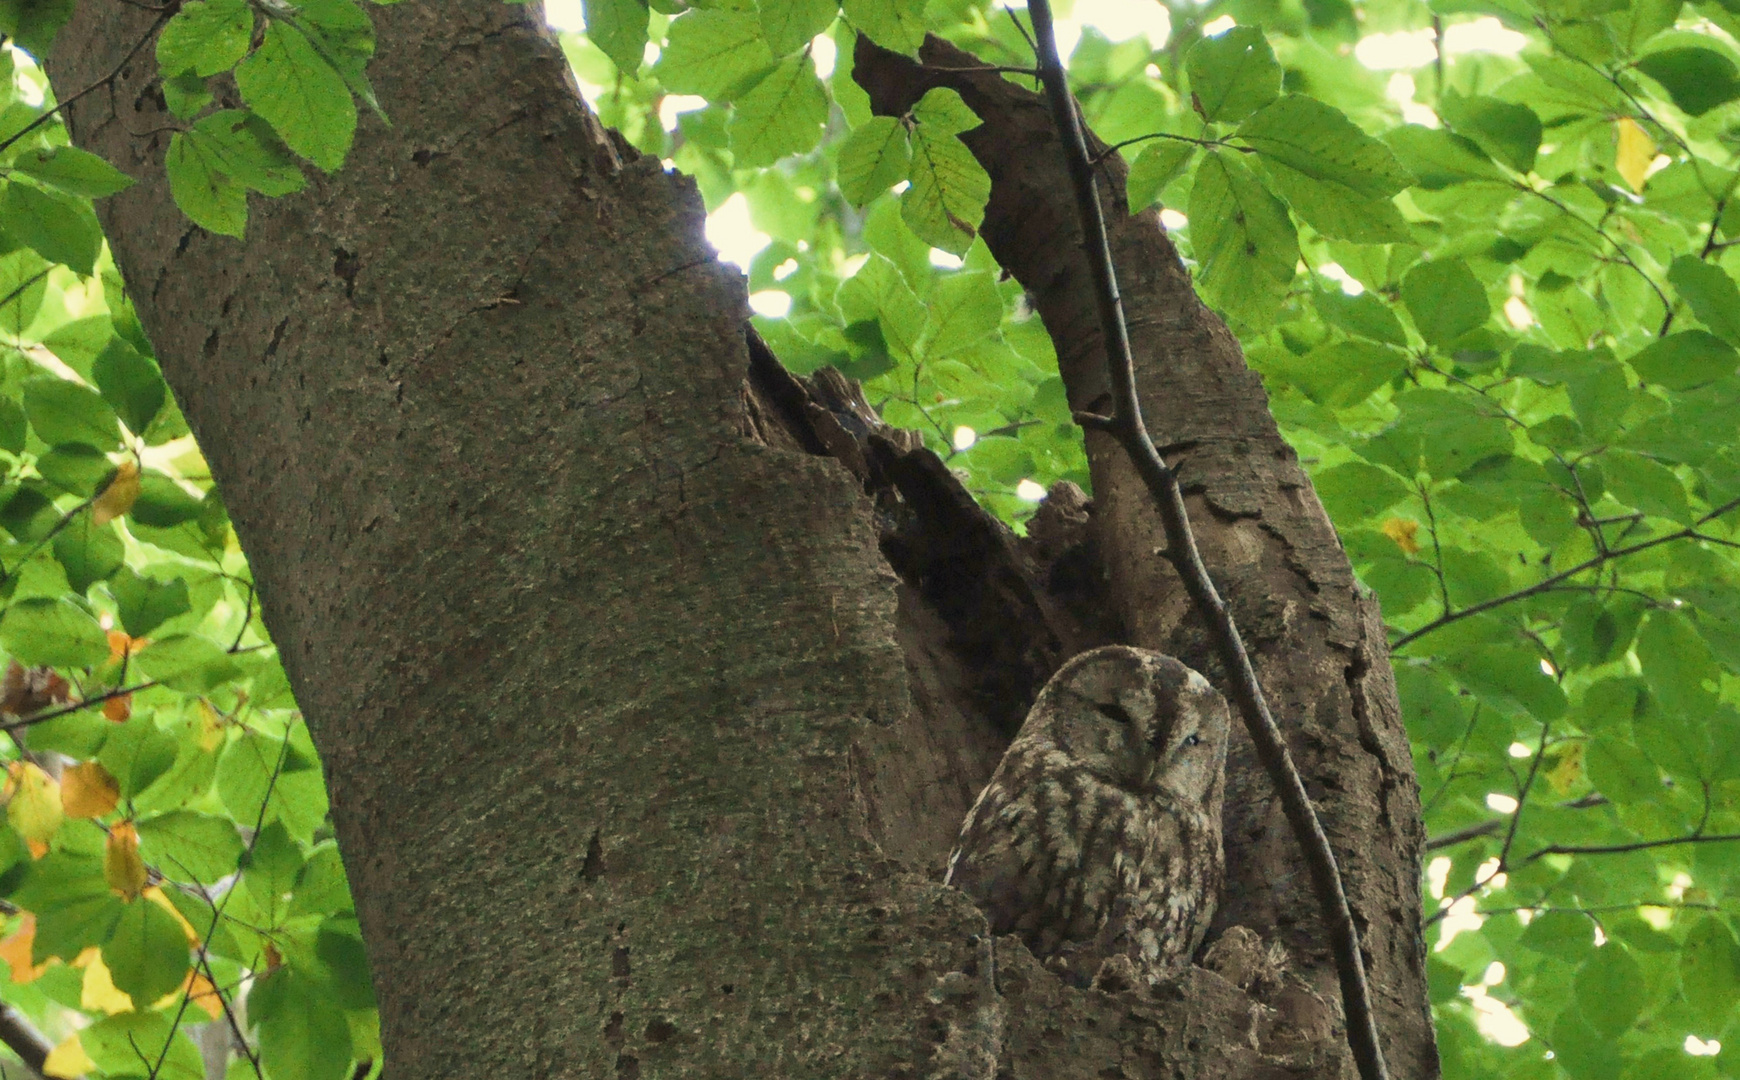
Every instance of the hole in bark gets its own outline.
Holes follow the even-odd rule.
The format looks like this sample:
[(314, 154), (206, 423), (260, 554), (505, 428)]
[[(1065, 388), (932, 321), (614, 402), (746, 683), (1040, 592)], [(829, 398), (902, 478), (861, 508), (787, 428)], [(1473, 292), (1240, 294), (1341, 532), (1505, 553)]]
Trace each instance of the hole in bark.
[(865, 763), (864, 812), (886, 852), (938, 880), (963, 818), (1045, 682), (1065, 659), (1085, 649), (1122, 640), (1122, 631), (1106, 598), (1101, 560), (1092, 537), (1090, 504), (1074, 485), (1060, 485), (1051, 492), (1021, 538), (975, 500), (957, 475), (914, 433), (885, 425), (854, 382), (827, 367), (802, 380), (790, 374), (751, 329), (747, 334), (751, 367), (745, 389), (745, 435), (768, 445), (834, 458), (852, 474), (868, 499), (881, 551), (898, 578), (896, 633), (907, 664), (913, 706), (908, 715), (869, 724), (861, 759)]
[(645, 1030), (645, 1039), (650, 1043), (658, 1044), (667, 1041), (676, 1033), (676, 1027), (664, 1018), (660, 1017), (649, 1022)]

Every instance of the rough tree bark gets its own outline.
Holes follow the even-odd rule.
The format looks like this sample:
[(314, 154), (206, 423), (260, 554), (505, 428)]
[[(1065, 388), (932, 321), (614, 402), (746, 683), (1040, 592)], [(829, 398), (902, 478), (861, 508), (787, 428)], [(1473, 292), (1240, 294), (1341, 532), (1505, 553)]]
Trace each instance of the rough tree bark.
[[(1098, 506), (1058, 495), (1020, 544), (977, 509), (933, 455), (875, 421), (843, 379), (792, 380), (744, 330), (744, 286), (705, 246), (695, 187), (612, 139), (571, 90), (560, 55), (523, 7), (432, 0), (373, 10), (381, 47), (369, 74), (394, 126), (365, 119), (346, 168), (293, 197), (254, 204), (245, 245), (195, 229), (174, 209), (161, 168), (170, 128), (148, 49), (68, 116), (72, 137), (141, 181), (100, 208), (118, 263), (249, 554), (269, 626), (319, 748), (374, 974), (392, 1076), (1332, 1077), (1345, 1070), (1326, 967), (1294, 850), (1253, 761), (1234, 762), (1225, 922), (1287, 944), (1294, 959), (1279, 973), (1247, 935), (1228, 933), (1203, 968), (1157, 996), (1066, 989), (1012, 942), (991, 940), (971, 903), (936, 883), (959, 819), (1045, 676), (1074, 650), (1111, 639), (1155, 645), (1212, 668), (1153, 547), (1159, 535), (1113, 447), (1090, 441)], [(1435, 1074), (1417, 918), (1418, 811), (1377, 622), (1228, 334), (1202, 311), (1152, 214), (1119, 225), (1119, 261), (1148, 357), (1167, 357), (1164, 392), (1148, 370), (1150, 424), (1190, 451), (1186, 466), (1209, 551), (1348, 868), (1398, 1077)], [(997, 179), (986, 238), (1040, 301), (1078, 407), (1094, 402), (1092, 329), (1064, 186), (1024, 167), (1053, 168), (1043, 113), (1003, 82), (954, 83), (988, 122), (972, 140)], [(49, 71), (63, 96), (107, 74), (153, 24), (149, 10), (86, 2), (62, 35)], [(891, 110), (938, 76), (871, 59), (872, 96)]]

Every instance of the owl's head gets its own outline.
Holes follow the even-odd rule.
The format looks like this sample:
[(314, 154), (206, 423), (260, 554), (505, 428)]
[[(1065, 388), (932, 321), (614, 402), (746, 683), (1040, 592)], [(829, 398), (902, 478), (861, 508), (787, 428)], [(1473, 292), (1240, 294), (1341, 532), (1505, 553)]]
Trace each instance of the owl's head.
[(1197, 805), (1219, 802), (1231, 717), (1224, 699), (1200, 674), (1170, 656), (1133, 647), (1109, 646), (1082, 653), (1061, 667), (1041, 693), (1019, 737), (1043, 737), (1085, 769), (1118, 786), (1163, 793)]

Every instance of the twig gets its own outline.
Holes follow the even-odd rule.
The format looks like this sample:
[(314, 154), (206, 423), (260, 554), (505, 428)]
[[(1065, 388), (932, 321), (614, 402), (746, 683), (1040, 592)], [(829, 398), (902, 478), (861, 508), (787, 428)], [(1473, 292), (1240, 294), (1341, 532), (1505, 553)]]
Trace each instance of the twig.
[[(261, 833), (266, 813), (289, 753), (290, 732), (287, 728), (280, 753), (269, 779), (256, 820), (256, 825), (247, 843), (243, 858), (237, 865), (245, 865), (245, 860), (250, 857)], [(190, 990), (183, 993), (177, 1010), (172, 1020), (169, 1035), (156, 1061), (149, 1070), (147, 1080), (156, 1080), (193, 996)], [(211, 939), (221, 920), (228, 901), (234, 894), (234, 889), (228, 891), (213, 908), (211, 921), (200, 943), (199, 952), (202, 956), (208, 953)]]
[(108, 75), (84, 88), (44, 112), (11, 136), (0, 141), (0, 152), (5, 150), (88, 94), (111, 83), (123, 72), (133, 59), (154, 37), (159, 27), (175, 13), (172, 9), (164, 8), (148, 30)]
[(1397, 650), (1419, 638), (1457, 621), (1552, 589), (1574, 576), (1600, 567), (1609, 561), (1677, 540), (1694, 539), (1729, 546), (1739, 546), (1735, 542), (1709, 536), (1700, 532), (1699, 527), (1740, 506), (1740, 497), (1725, 503), (1699, 518), (1695, 524), (1670, 533), (1595, 556), (1566, 570), (1550, 576), (1531, 586), (1448, 613), (1396, 639), (1391, 645), (1391, 650)]
[(1085, 254), (1095, 281), (1115, 409), (1107, 427), (1122, 445), (1155, 499), (1167, 539), (1167, 553), (1210, 632), (1243, 719), (1303, 851), (1334, 952), (1341, 986), (1349, 1045), (1363, 1080), (1388, 1080), (1359, 943), (1359, 937), (1331, 847), (1270, 711), (1232, 616), (1217, 591), (1197, 550), (1177, 477), (1161, 457), (1144, 425), (1136, 392), (1133, 358), (1088, 148), (1057, 49), (1050, 0), (1029, 0), (1028, 10), (1034, 26), (1040, 72), (1070, 172), (1086, 244)]

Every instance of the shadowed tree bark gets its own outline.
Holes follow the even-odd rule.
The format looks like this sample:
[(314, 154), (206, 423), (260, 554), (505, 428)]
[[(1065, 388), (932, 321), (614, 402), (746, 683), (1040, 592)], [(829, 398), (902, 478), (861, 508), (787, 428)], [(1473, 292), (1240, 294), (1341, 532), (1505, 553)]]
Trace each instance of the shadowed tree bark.
[[(791, 379), (746, 331), (742, 279), (711, 257), (695, 187), (604, 132), (571, 88), (561, 56), (524, 7), (445, 1), (372, 9), (381, 45), (369, 74), (393, 127), (365, 118), (346, 168), (293, 197), (254, 203), (246, 244), (196, 229), (173, 206), (161, 166), (171, 127), (148, 49), (68, 112), (72, 137), (141, 181), (99, 207), (117, 260), (252, 562), (263, 610), (321, 755), (375, 979), (391, 1075), (1025, 1077), (1331, 1077), (1347, 1070), (1332, 984), (1295, 848), (1248, 753), (1231, 765), (1224, 918), (1290, 950), (1284, 969), (1252, 933), (1224, 932), (1204, 963), (1156, 995), (1070, 990), (938, 881), (959, 820), (1046, 676), (1074, 651), (1112, 639), (1160, 647), (1210, 671), (1204, 643), (1155, 549), (1160, 533), (1116, 447), (1090, 437), (1097, 504), (1058, 493), (1021, 542), (984, 514), (918, 440), (882, 426), (842, 378)], [(1230, 335), (1201, 308), (1153, 215), (1113, 216), (1153, 427), (1184, 459), (1208, 559), (1239, 617), (1347, 873), (1398, 1077), (1435, 1074), (1418, 928), (1418, 806), (1378, 623)], [(1038, 298), (1077, 408), (1096, 403), (1099, 348), (1061, 165), (1037, 100), (994, 78), (953, 76), (986, 125), (968, 139), (997, 182), (984, 230), (999, 258)], [(152, 11), (86, 3), (62, 33), (50, 71), (63, 96), (108, 74), (153, 27)], [(899, 111), (941, 76), (861, 51), (863, 77), (881, 108)]]

